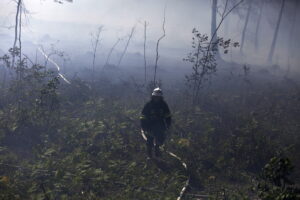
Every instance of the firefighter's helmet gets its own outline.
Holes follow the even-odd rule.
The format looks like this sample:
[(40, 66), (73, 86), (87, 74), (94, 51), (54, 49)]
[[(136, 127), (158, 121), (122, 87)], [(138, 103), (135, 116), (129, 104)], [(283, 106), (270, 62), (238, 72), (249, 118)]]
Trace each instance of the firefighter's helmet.
[(163, 95), (163, 94), (162, 90), (158, 87), (159, 88), (155, 88), (152, 93), (152, 96), (157, 96), (162, 97)]

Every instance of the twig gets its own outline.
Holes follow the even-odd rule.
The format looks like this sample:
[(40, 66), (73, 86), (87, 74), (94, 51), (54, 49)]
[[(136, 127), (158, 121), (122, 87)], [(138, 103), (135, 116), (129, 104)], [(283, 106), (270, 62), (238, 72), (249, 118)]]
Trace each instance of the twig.
[(28, 60), (29, 60), (32, 65), (34, 65), (33, 61), (25, 54), (23, 52), (23, 56)]

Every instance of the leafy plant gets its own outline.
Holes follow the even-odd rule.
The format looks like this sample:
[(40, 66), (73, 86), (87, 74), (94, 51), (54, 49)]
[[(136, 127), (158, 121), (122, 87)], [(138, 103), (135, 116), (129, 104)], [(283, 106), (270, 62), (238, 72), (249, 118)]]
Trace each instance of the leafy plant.
[(192, 39), (192, 51), (188, 54), (187, 58), (182, 60), (192, 63), (193, 67), (192, 68), (193, 71), (191, 75), (186, 75), (186, 80), (189, 87), (192, 91), (192, 97), (193, 103), (196, 103), (199, 97), (200, 90), (203, 86), (203, 84), (209, 80), (212, 74), (214, 74), (217, 70), (217, 63), (216, 56), (219, 51), (218, 46), (223, 48), (225, 54), (227, 54), (230, 46), (236, 47), (239, 45), (238, 42), (232, 42), (231, 39), (225, 40), (223, 38), (219, 38), (215, 40), (210, 39), (206, 34), (201, 34), (195, 27), (192, 31), (193, 36)]
[(297, 190), (294, 186), (293, 188), (294, 183), (290, 180), (288, 176), (290, 175), (294, 167), (292, 166), (291, 162), (288, 158), (284, 157), (273, 157), (268, 164), (266, 164), (263, 170), (262, 179), (258, 186), (259, 195), (262, 200), (294, 200), (299, 199), (298, 192), (297, 194)]

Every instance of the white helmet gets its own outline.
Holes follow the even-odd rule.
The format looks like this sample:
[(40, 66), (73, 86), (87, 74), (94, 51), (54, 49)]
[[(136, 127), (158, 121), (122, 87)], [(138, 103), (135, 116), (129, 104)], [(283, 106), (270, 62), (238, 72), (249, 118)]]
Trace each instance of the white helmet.
[(163, 94), (162, 90), (158, 87), (159, 88), (155, 88), (152, 93), (152, 96), (156, 96), (161, 97), (163, 96)]

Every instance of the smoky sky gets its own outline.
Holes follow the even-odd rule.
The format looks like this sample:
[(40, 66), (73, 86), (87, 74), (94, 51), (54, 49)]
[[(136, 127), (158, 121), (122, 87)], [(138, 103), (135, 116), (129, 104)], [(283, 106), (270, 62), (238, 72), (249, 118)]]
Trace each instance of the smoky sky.
[[(101, 42), (99, 54), (105, 55), (118, 38), (123, 39), (115, 49), (121, 52), (132, 27), (135, 27), (135, 33), (127, 52), (136, 55), (142, 54), (143, 49), (144, 31), (144, 22), (147, 21), (147, 53), (150, 58), (155, 55), (155, 47), (157, 39), (162, 35), (162, 26), (164, 11), (166, 7), (166, 36), (162, 41), (160, 45), (162, 57), (166, 57), (175, 62), (181, 62), (191, 48), (192, 29), (196, 28), (202, 33), (210, 34), (211, 12), (211, 0), (75, 0), (71, 3), (66, 2), (62, 5), (51, 0), (24, 0), (28, 12), (23, 20), (23, 42), (30, 44), (43, 44), (46, 46), (51, 43), (55, 43), (62, 49), (73, 55), (83, 54), (91, 50), (91, 33), (96, 31), (97, 27), (103, 26), (103, 31), (101, 34)], [(0, 40), (1, 44), (0, 49), (5, 52), (11, 45), (13, 41), (13, 23), (16, 4), (10, 0), (0, 0)], [(224, 22), (218, 34), (225, 37), (229, 37), (236, 41), (239, 41), (244, 20), (243, 9), (247, 4), (247, 0), (245, 5), (241, 5), (239, 12), (232, 13)], [(275, 22), (272, 22), (272, 15), (277, 16), (278, 3), (274, 3), (265, 10), (264, 15), (271, 15), (263, 21), (262, 24), (261, 38), (267, 42), (263, 47), (263, 51), (267, 51), (269, 47), (271, 32)], [(255, 55), (249, 46), (248, 59), (242, 60), (246, 62), (252, 61), (254, 57), (258, 60), (263, 60), (264, 54)], [(255, 8), (251, 17), (253, 23), (251, 26), (251, 19), (247, 33), (250, 35), (253, 31), (251, 27), (255, 26), (254, 21), (256, 15), (257, 8)], [(282, 23), (288, 24), (289, 17), (288, 10)], [(223, 1), (219, 0), (219, 9), (222, 9)], [(285, 32), (278, 39), (283, 40)], [(279, 50), (277, 54), (282, 54), (283, 50)], [(251, 36), (247, 42), (251, 44)], [(283, 56), (280, 60), (286, 60)], [(290, 28), (286, 25), (286, 29)]]
[[(144, 20), (148, 22), (147, 32), (149, 43), (154, 42), (162, 33), (163, 9), (166, 5), (166, 32), (168, 36), (163, 42), (166, 46), (177, 48), (181, 48), (190, 40), (192, 27), (198, 27), (207, 33), (209, 29), (209, 6), (204, 3), (206, 1), (190, 1), (188, 4), (181, 0), (171, 1), (154, 0), (150, 1), (142, 0), (101, 0), (75, 1), (72, 3), (57, 4), (50, 0), (46, 1), (34, 0), (25, 0), (25, 4), (30, 12), (28, 16), (28, 23), (24, 28), (24, 37), (33, 40), (37, 40), (47, 35), (62, 41), (73, 40), (79, 43), (88, 45), (89, 39), (89, 34), (95, 30), (99, 26), (104, 25), (104, 30), (102, 36), (103, 40), (107, 46), (119, 37), (126, 37), (129, 33), (132, 27), (136, 26), (134, 41), (138, 43), (143, 41), (143, 26)], [(8, 26), (13, 25), (13, 21), (14, 4), (7, 0), (1, 0), (1, 24)], [(14, 30), (0, 30), (7, 34), (12, 34)], [(195, 25), (195, 20), (198, 21)]]

